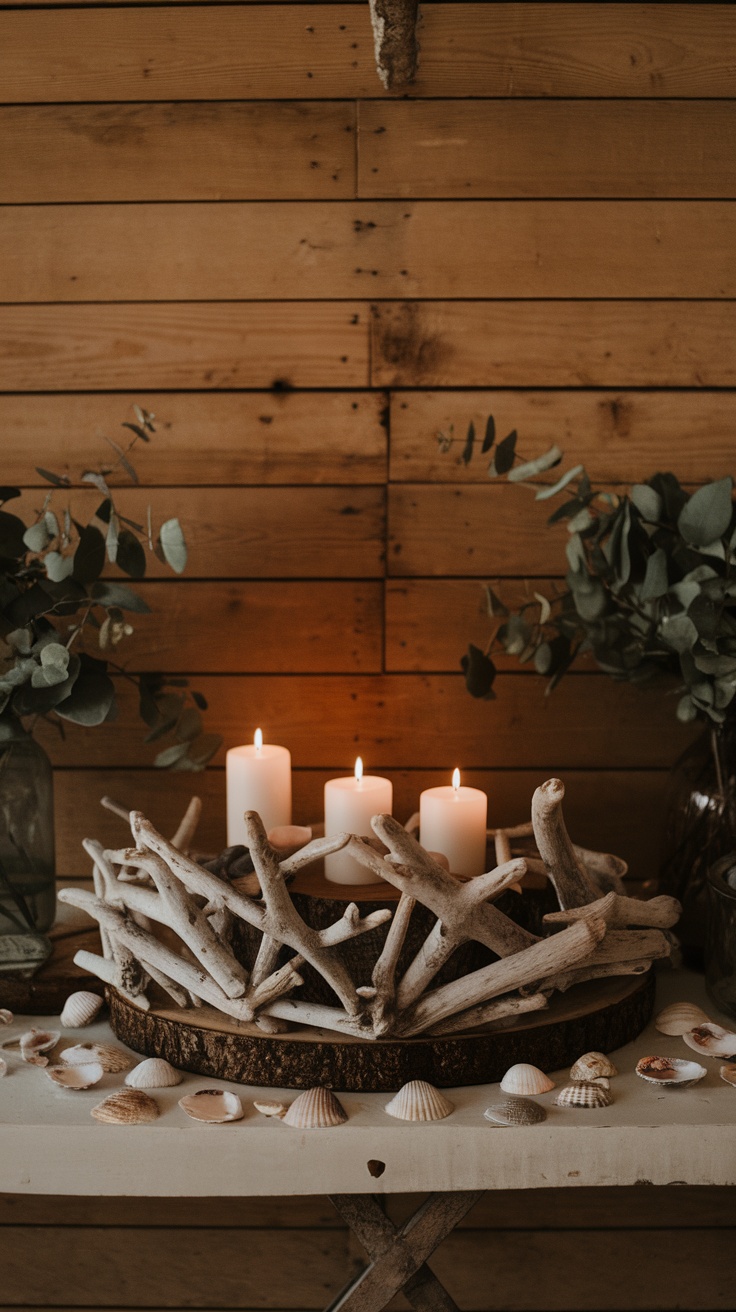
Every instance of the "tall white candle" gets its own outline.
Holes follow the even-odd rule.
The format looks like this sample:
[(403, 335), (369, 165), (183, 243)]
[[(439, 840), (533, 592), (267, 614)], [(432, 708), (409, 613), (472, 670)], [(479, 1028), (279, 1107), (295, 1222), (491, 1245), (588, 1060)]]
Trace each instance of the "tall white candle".
[(480, 790), (460, 785), (460, 771), (455, 769), (451, 786), (437, 787), (423, 791), (420, 797), (420, 842), (426, 850), (443, 853), (448, 860), (452, 872), (459, 875), (474, 876), (483, 873), (486, 868), (487, 795)]
[[(329, 836), (344, 831), (365, 836), (372, 835), (370, 821), (375, 814), (391, 814), (393, 798), (391, 780), (378, 776), (364, 776), (361, 757), (356, 760), (354, 776), (332, 779), (325, 784), (324, 795), (325, 819), (325, 835)], [(374, 874), (342, 850), (325, 857), (325, 876), (329, 882), (354, 885), (375, 883)]]
[(244, 813), (249, 810), (258, 811), (267, 831), (277, 826), (290, 824), (292, 804), (291, 787), (291, 758), (289, 750), (281, 746), (263, 743), (262, 731), (257, 728), (253, 743), (229, 749), (226, 755), (227, 819), (227, 845), (246, 844)]

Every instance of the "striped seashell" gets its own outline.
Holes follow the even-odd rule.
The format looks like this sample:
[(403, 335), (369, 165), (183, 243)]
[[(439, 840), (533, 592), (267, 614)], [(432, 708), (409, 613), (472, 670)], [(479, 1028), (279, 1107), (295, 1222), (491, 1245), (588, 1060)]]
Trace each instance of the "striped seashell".
[(203, 1089), (179, 1099), (179, 1105), (191, 1118), (207, 1124), (220, 1124), (240, 1120), (244, 1115), (244, 1109), (240, 1098), (232, 1092), (218, 1089)]
[(561, 1089), (555, 1100), (557, 1105), (563, 1107), (602, 1108), (609, 1106), (613, 1100), (610, 1090), (591, 1082), (578, 1081), (567, 1085)]
[(154, 1057), (145, 1060), (134, 1067), (127, 1075), (125, 1079), (126, 1086), (136, 1088), (159, 1088), (172, 1087), (181, 1083), (183, 1077), (180, 1071), (176, 1070), (169, 1062), (164, 1059)]
[(706, 1068), (691, 1060), (658, 1056), (650, 1056), (640, 1059), (635, 1068), (637, 1076), (660, 1087), (685, 1089), (692, 1086), (706, 1075)]
[(78, 991), (68, 996), (61, 1013), (60, 1018), (62, 1026), (70, 1028), (82, 1028), (92, 1023), (99, 1013), (103, 1005), (103, 998), (98, 995), (88, 991)]
[(691, 1029), (682, 1035), (684, 1042), (693, 1050), (706, 1056), (717, 1058), (731, 1058), (736, 1057), (736, 1034), (713, 1022), (706, 1022)]
[(263, 1116), (269, 1118), (283, 1118), (287, 1109), (286, 1104), (273, 1100), (259, 1100), (254, 1102), (254, 1108)]
[(676, 1002), (666, 1007), (660, 1011), (655, 1019), (655, 1027), (659, 1032), (669, 1036), (680, 1036), (700, 1025), (708, 1022), (709, 1018), (701, 1008), (694, 1004), (687, 1002)]
[(505, 1074), (500, 1083), (501, 1090), (515, 1096), (522, 1096), (537, 1095), (548, 1092), (555, 1087), (555, 1081), (551, 1080), (545, 1073), (535, 1066), (524, 1063), (520, 1063), (511, 1067)]
[(91, 1116), (101, 1122), (109, 1124), (141, 1124), (153, 1122), (159, 1116), (159, 1108), (155, 1100), (143, 1091), (134, 1089), (122, 1089), (111, 1094), (102, 1102), (91, 1109)]
[(484, 1117), (496, 1125), (509, 1126), (522, 1126), (539, 1124), (547, 1119), (547, 1113), (544, 1107), (527, 1097), (510, 1097), (502, 1103), (493, 1105), (487, 1108), (484, 1113)]
[(721, 1065), (719, 1072), (720, 1078), (732, 1086), (736, 1088), (736, 1064), (732, 1063)]
[(60, 1032), (31, 1029), (20, 1036), (19, 1044), (22, 1058), (26, 1063), (47, 1067), (49, 1059), (45, 1054), (56, 1046), (60, 1038)]
[(122, 1049), (112, 1045), (90, 1042), (71, 1046), (60, 1053), (60, 1060), (65, 1064), (76, 1065), (97, 1061), (101, 1063), (105, 1072), (110, 1073), (118, 1073), (129, 1068), (132, 1064), (133, 1058)]
[(102, 1066), (99, 1062), (91, 1062), (86, 1064), (74, 1065), (57, 1065), (47, 1067), (44, 1073), (56, 1084), (62, 1087), (74, 1090), (84, 1090), (99, 1082), (103, 1078), (104, 1072)]
[(14, 1019), (14, 1015), (12, 1011), (4, 1008), (0, 1008), (0, 1024), (4, 1025), (11, 1024)]
[(608, 1056), (600, 1052), (593, 1051), (585, 1054), (576, 1060), (569, 1072), (570, 1078), (573, 1082), (588, 1082), (599, 1077), (611, 1077), (618, 1074), (617, 1069)]
[(443, 1119), (450, 1115), (454, 1109), (454, 1105), (444, 1095), (428, 1082), (416, 1079), (405, 1084), (385, 1107), (385, 1111), (393, 1117), (409, 1121), (425, 1122)]
[(291, 1127), (303, 1129), (335, 1127), (347, 1121), (348, 1117), (342, 1105), (331, 1090), (319, 1086), (301, 1093), (290, 1106), (283, 1117), (283, 1122)]

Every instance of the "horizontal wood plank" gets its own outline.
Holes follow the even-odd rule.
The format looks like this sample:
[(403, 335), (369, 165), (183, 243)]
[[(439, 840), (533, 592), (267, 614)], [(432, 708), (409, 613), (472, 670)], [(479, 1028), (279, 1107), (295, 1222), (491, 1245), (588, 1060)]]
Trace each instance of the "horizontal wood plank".
[(324, 304), (304, 303), (266, 305), (229, 303), (0, 306), (0, 391), (41, 391), (179, 388), (205, 389), (321, 387), (364, 387), (368, 381), (368, 337), (366, 308), (359, 303)]
[(736, 296), (736, 206), (721, 201), (528, 201), (460, 201), (266, 202), (118, 205), (10, 206), (0, 210), (1, 273), (4, 302), (139, 300), (162, 301), (384, 297), (461, 298), (653, 298), (683, 297), (720, 298)]
[[(161, 488), (153, 498), (145, 488), (128, 488), (115, 499), (119, 512), (138, 524), (145, 524), (148, 505), (152, 503), (153, 526), (177, 515), (183, 526), (188, 547), (187, 578), (350, 578), (381, 577), (384, 572), (384, 489), (361, 486), (348, 488)], [(73, 516), (85, 523), (94, 514), (100, 495), (95, 488), (77, 489), (52, 499), (52, 506), (69, 507)], [(44, 505), (40, 490), (28, 491), (15, 503), (19, 514), (27, 519)], [(148, 575), (172, 579), (172, 572), (152, 553), (147, 553)], [(120, 577), (119, 569), (111, 565), (110, 572)]]
[[(139, 445), (133, 458), (142, 485), (175, 484), (179, 485), (368, 484), (385, 482), (387, 461), (386, 394), (378, 392), (235, 392), (141, 393), (136, 393), (135, 402), (155, 415), (157, 432), (149, 446)], [(105, 462), (110, 453), (104, 436), (125, 440), (133, 436), (119, 425), (136, 420), (131, 396), (124, 393), (103, 394), (0, 395), (0, 430), (3, 434), (3, 479), (29, 486), (36, 478), (35, 465), (79, 478), (83, 470)]]
[[(196, 843), (202, 852), (219, 852), (226, 844), (224, 769), (215, 768), (193, 775), (149, 769), (117, 770), (102, 766), (97, 769), (58, 769), (55, 774), (57, 863), (58, 875), (78, 879), (91, 877), (89, 862), (81, 846), (83, 837), (94, 837), (114, 848), (125, 840), (125, 825), (98, 805), (101, 796), (108, 794), (130, 809), (143, 809), (161, 831), (173, 834), (193, 793), (205, 801)], [(587, 846), (614, 852), (628, 861), (632, 880), (647, 881), (656, 877), (669, 781), (667, 770), (604, 770), (565, 770), (567, 823), (576, 840)], [(490, 823), (517, 824), (529, 819), (532, 792), (552, 771), (519, 768), (507, 769), (501, 763), (496, 769), (463, 769), (463, 782), (488, 792)], [(416, 811), (421, 790), (446, 784), (449, 770), (422, 768), (411, 770), (381, 767), (394, 784), (394, 814), (404, 822)], [(322, 823), (324, 783), (342, 769), (296, 769), (293, 773), (294, 817), (298, 823)], [(245, 699), (238, 719), (246, 741), (255, 716), (263, 711), (267, 730), (271, 716), (266, 706), (254, 707), (251, 715)], [(525, 1224), (513, 1210), (507, 1224)], [(541, 1213), (531, 1213), (535, 1224), (544, 1224)], [(134, 730), (143, 737), (143, 726)]]
[(494, 303), (484, 302), (383, 303), (373, 306), (371, 374), (374, 385), (404, 387), (430, 386), (517, 387), (733, 386), (736, 382), (736, 360), (730, 344), (736, 330), (736, 305), (706, 301), (620, 301), (559, 303), (543, 302)]
[[(385, 94), (376, 74), (368, 11), (360, 4), (278, 4), (279, 24), (274, 26), (272, 4), (210, 5), (169, 10), (145, 4), (132, 8), (19, 9), (7, 15), (0, 74), (7, 102), (267, 98), (381, 97)], [(731, 5), (631, 3), (511, 3), (505, 4), (431, 3), (423, 11), (420, 65), (412, 96), (728, 97), (733, 94), (734, 17)]]
[[(593, 481), (623, 483), (645, 480), (658, 469), (673, 467), (682, 481), (697, 482), (729, 475), (733, 468), (733, 435), (736, 430), (736, 393), (699, 391), (687, 392), (605, 392), (520, 390), (471, 393), (456, 391), (399, 393), (392, 395), (390, 409), (390, 478), (395, 481), (477, 482), (487, 485), (489, 460), (479, 452), (488, 416), (493, 413), (499, 439), (516, 427), (519, 434), (519, 451), (529, 459), (557, 441), (571, 463), (583, 462)], [(469, 423), (473, 422), (480, 441), (473, 460), (467, 465), (461, 458)], [(450, 452), (441, 452), (438, 435), (455, 438)]]
[[(268, 741), (283, 743), (291, 749), (294, 765), (350, 770), (358, 754), (370, 770), (431, 764), (448, 773), (456, 764), (464, 768), (536, 768), (554, 770), (600, 766), (604, 742), (606, 768), (662, 768), (670, 764), (693, 737), (695, 729), (680, 725), (675, 716), (675, 698), (662, 691), (615, 683), (601, 674), (569, 675), (550, 698), (544, 696), (545, 680), (535, 675), (501, 673), (496, 683), (497, 700), (481, 704), (468, 696), (461, 676), (410, 674), (375, 676), (199, 676), (194, 684), (208, 699), (207, 728), (223, 735), (225, 748), (250, 740), (254, 724), (262, 725)], [(113, 727), (70, 730), (64, 743), (46, 725), (38, 731), (55, 764), (71, 766), (143, 766), (151, 763), (158, 745), (144, 745), (134, 694), (126, 686), (120, 689), (120, 717)]]
[(359, 197), (451, 197), (577, 198), (732, 197), (736, 194), (736, 164), (731, 144), (736, 133), (736, 101), (633, 101), (405, 100), (359, 103)]
[(3, 142), (3, 168), (0, 177), (0, 203), (57, 202), (275, 199), (335, 199), (355, 196), (355, 106), (344, 102), (251, 103), (184, 103), (65, 106), (6, 106), (0, 110), (0, 138)]

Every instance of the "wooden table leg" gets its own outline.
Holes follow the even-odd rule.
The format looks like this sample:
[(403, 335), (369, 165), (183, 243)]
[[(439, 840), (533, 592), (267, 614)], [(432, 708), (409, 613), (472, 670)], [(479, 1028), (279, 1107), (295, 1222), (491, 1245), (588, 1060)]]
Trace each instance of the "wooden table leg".
[(380, 1312), (397, 1292), (403, 1292), (417, 1312), (458, 1312), (456, 1304), (427, 1265), (426, 1260), (483, 1194), (483, 1190), (462, 1192), (440, 1192), (431, 1194), (406, 1223), (399, 1228), (385, 1215), (375, 1197), (368, 1195), (334, 1195), (331, 1201), (368, 1253), (371, 1261), (361, 1274), (347, 1285), (326, 1312)]

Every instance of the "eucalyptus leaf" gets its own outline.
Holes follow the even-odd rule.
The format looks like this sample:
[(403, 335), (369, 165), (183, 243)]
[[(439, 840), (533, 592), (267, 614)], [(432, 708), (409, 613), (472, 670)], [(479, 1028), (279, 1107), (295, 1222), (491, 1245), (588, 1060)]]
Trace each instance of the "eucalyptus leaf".
[(195, 709), (190, 707), (184, 710), (176, 726), (176, 736), (179, 741), (184, 742), (188, 742), (199, 736), (202, 732), (202, 720), (199, 712)]
[(670, 595), (673, 595), (686, 611), (694, 599), (699, 595), (701, 588), (698, 582), (690, 580), (683, 580), (678, 583), (673, 585), (669, 590)]
[(678, 720), (684, 723), (690, 722), (696, 719), (698, 715), (698, 708), (693, 701), (689, 694), (685, 694), (679, 700), (677, 704), (676, 712)]
[(472, 460), (476, 435), (474, 422), (471, 419), (468, 429), (465, 443), (461, 457), (462, 463), (467, 467)]
[(112, 563), (117, 562), (119, 542), (119, 522), (117, 516), (112, 512), (109, 519), (107, 534), (105, 540), (106, 551), (108, 560)]
[(531, 635), (531, 629), (524, 619), (519, 615), (511, 614), (499, 632), (499, 637), (503, 644), (507, 654), (519, 656), (527, 649)]
[(177, 763), (182, 757), (186, 756), (189, 745), (186, 741), (172, 745), (158, 753), (154, 760), (154, 765), (159, 768), (169, 768)]
[(664, 642), (674, 651), (679, 653), (691, 651), (698, 639), (698, 631), (692, 620), (686, 614), (664, 617), (660, 627), (660, 631)]
[(505, 618), (509, 613), (508, 608), (501, 600), (490, 586), (486, 585), (485, 589), (488, 615), (492, 617), (500, 616)]
[(34, 553), (42, 553), (51, 539), (44, 517), (37, 521), (37, 522), (26, 529), (23, 535), (23, 541), (28, 550)]
[(661, 548), (657, 548), (648, 559), (644, 579), (640, 589), (640, 597), (642, 601), (647, 601), (657, 599), (663, 596), (668, 590), (668, 582), (667, 559), (665, 551)]
[(547, 452), (533, 460), (524, 463), (513, 468), (508, 475), (508, 482), (517, 482), (526, 481), (555, 466), (562, 460), (563, 454), (559, 447), (555, 444)]
[(513, 468), (517, 438), (517, 430), (512, 430), (496, 447), (494, 457), (487, 471), (490, 477), (504, 476)]
[(95, 582), (103, 571), (106, 553), (105, 540), (101, 532), (93, 525), (86, 525), (82, 530), (73, 559), (73, 577), (78, 583), (87, 584)]
[(492, 688), (496, 675), (496, 668), (493, 662), (483, 651), (473, 644), (469, 644), (467, 653), (462, 657), (461, 664), (465, 678), (466, 687), (471, 696), (478, 698), (488, 699), (493, 696)]
[(142, 614), (150, 613), (150, 608), (144, 600), (124, 584), (113, 581), (104, 581), (95, 584), (91, 590), (91, 596), (100, 606), (107, 607), (115, 606), (122, 609)]
[(493, 415), (489, 415), (486, 423), (484, 436), (481, 449), (481, 453), (485, 455), (493, 446), (495, 439), (495, 423)]
[[(213, 734), (203, 734), (188, 745), (188, 752), (186, 757), (181, 758), (174, 768), (179, 769), (184, 760), (188, 760), (192, 769), (200, 770), (213, 758), (222, 745), (222, 736)], [(487, 696), (493, 697), (492, 693)]]
[(53, 582), (59, 583), (71, 577), (74, 569), (74, 556), (63, 557), (59, 552), (51, 551), (45, 555), (43, 562), (48, 578)]
[(647, 484), (636, 484), (631, 487), (630, 494), (630, 499), (644, 520), (649, 523), (656, 523), (660, 520), (662, 512), (662, 498), (656, 490)]
[(36, 473), (46, 481), (57, 487), (61, 488), (70, 486), (70, 480), (68, 476), (62, 475), (58, 475), (42, 467), (36, 467)]
[(25, 555), (26, 551), (24, 540), (25, 526), (22, 520), (16, 516), (4, 511), (0, 511), (0, 557), (7, 557), (13, 559), (20, 559)]
[(555, 484), (539, 489), (535, 495), (535, 500), (540, 501), (544, 501), (552, 498), (567, 487), (569, 483), (584, 472), (584, 465), (578, 464), (566, 472)]
[(549, 621), (551, 614), (551, 605), (548, 599), (543, 595), (535, 591), (534, 596), (540, 606), (540, 614), (539, 621), (541, 625), (545, 625)]
[(677, 522), (678, 529), (683, 539), (689, 544), (701, 548), (708, 545), (725, 534), (731, 524), (733, 479), (726, 477), (698, 488), (689, 498), (680, 512)]
[(5, 485), (0, 487), (0, 504), (17, 498), (21, 496), (21, 488)]
[[(111, 678), (99, 668), (95, 671), (88, 669), (82, 670), (74, 684), (70, 696), (55, 707), (56, 713), (63, 718), (77, 724), (92, 727), (107, 721), (115, 701), (115, 690)], [(93, 664), (101, 667), (100, 661)]]
[(172, 570), (178, 574), (182, 573), (187, 563), (187, 550), (182, 530), (178, 518), (172, 518), (162, 524), (159, 534), (159, 543), (166, 561)]
[(128, 529), (121, 529), (119, 536), (117, 562), (121, 569), (131, 578), (140, 579), (145, 576), (146, 568), (146, 558), (145, 551), (139, 539)]

